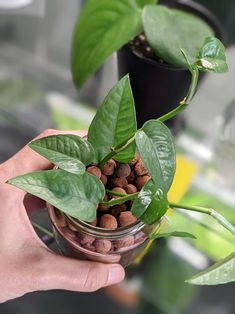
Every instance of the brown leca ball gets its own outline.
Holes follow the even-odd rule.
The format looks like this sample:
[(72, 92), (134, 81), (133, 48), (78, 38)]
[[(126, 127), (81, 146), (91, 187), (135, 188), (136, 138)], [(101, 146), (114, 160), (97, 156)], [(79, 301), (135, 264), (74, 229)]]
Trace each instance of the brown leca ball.
[(118, 225), (117, 221), (115, 217), (109, 214), (106, 214), (104, 215), (100, 218), (99, 227), (107, 229), (115, 229), (119, 226)]
[(135, 172), (132, 170), (130, 174), (126, 179), (127, 179), (128, 183), (134, 183), (134, 182), (136, 178)]
[(120, 187), (122, 188), (128, 184), (128, 183), (127, 179), (123, 177), (121, 178), (117, 177), (113, 177), (111, 181), (111, 185), (114, 187)]
[(131, 167), (127, 164), (119, 164), (116, 169), (116, 172), (115, 172), (117, 176), (117, 177), (121, 178), (123, 177), (125, 178), (129, 176), (131, 172)]
[(90, 246), (95, 240), (96, 239), (92, 236), (88, 235), (81, 235), (79, 239), (80, 244), (83, 246)]
[(102, 174), (101, 175), (100, 179), (104, 186), (106, 185), (108, 180), (106, 175)]
[(148, 172), (144, 166), (144, 164), (142, 160), (140, 159), (136, 164), (134, 167), (135, 173), (140, 176), (146, 175)]
[(141, 176), (137, 177), (136, 181), (135, 182), (138, 189), (138, 190), (142, 190), (140, 189), (149, 181), (151, 177), (147, 175), (143, 175), (145, 176)]
[(118, 250), (122, 248), (127, 248), (133, 245), (134, 243), (134, 236), (130, 235), (132, 236), (130, 236), (117, 240), (115, 244), (115, 248)]
[(102, 169), (102, 172), (103, 174), (108, 176), (113, 174), (116, 167), (116, 163), (115, 161), (111, 159), (112, 160), (110, 160), (107, 162), (105, 164)]
[(89, 166), (86, 170), (87, 172), (95, 176), (100, 179), (101, 177), (101, 170), (96, 166)]
[(121, 212), (126, 211), (127, 209), (127, 207), (125, 203), (121, 204), (119, 204), (112, 207), (111, 209), (111, 213), (114, 217), (118, 218)]
[(112, 246), (111, 241), (104, 239), (97, 239), (95, 242), (95, 247), (97, 252), (101, 254), (106, 254), (110, 251)]
[(134, 158), (133, 159), (129, 164), (132, 166), (133, 166), (139, 161), (140, 157), (139, 153), (136, 153)]
[(126, 212), (121, 212), (118, 220), (119, 224), (120, 227), (124, 227), (132, 224), (137, 221), (137, 218), (134, 216), (133, 215), (130, 211), (124, 211)]
[(132, 194), (137, 192), (137, 190), (136, 186), (132, 184), (129, 184), (124, 187), (124, 188), (127, 194)]

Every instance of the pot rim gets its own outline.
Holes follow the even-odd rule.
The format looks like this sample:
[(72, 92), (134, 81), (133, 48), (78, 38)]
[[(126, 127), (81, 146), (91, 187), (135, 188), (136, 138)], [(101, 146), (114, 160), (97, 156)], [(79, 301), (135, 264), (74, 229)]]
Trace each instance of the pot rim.
[[(219, 21), (215, 15), (206, 7), (199, 3), (189, 0), (178, 0), (171, 3), (164, 4), (160, 0), (160, 5), (164, 5), (170, 7), (174, 9), (181, 10), (197, 16), (200, 18), (210, 26), (214, 32), (214, 36), (218, 37), (223, 43), (226, 37), (225, 34), (224, 29)], [(145, 62), (153, 65), (159, 67), (177, 71), (187, 71), (189, 69), (178, 66), (166, 63), (162, 63), (156, 60), (151, 59), (143, 55), (132, 49), (129, 43), (128, 43), (122, 47), (125, 47), (132, 53), (137, 57), (141, 59)], [(186, 10), (191, 8), (192, 12), (188, 11)]]

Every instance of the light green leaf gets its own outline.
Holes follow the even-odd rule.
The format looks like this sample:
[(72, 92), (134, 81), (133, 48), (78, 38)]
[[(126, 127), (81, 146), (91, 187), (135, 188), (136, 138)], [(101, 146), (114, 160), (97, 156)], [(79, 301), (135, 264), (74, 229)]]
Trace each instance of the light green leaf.
[(166, 62), (178, 66), (187, 68), (187, 63), (182, 54), (180, 48), (184, 51), (188, 57), (190, 63), (194, 63), (200, 49), (204, 41), (205, 37), (213, 36), (213, 32), (206, 22), (194, 15), (178, 10), (159, 5), (148, 5), (143, 9), (142, 19), (145, 33), (148, 41), (158, 57), (162, 58)]
[(105, 59), (142, 31), (141, 14), (141, 10), (135, 0), (112, 1), (108, 0), (89, 0), (86, 3), (75, 27), (72, 46), (72, 58), (71, 63), (73, 78), (77, 87), (80, 87), (88, 77), (93, 73), (101, 66)]
[(226, 62), (225, 49), (221, 41), (218, 39), (214, 37), (207, 37), (204, 42), (203, 46), (199, 52), (198, 57), (199, 61), (197, 63), (199, 69), (203, 71), (210, 72), (220, 73), (227, 72), (228, 70), (228, 66)]
[(176, 164), (176, 156), (173, 138), (169, 129), (161, 122), (157, 120), (148, 120), (144, 125), (141, 130), (136, 133), (136, 144), (142, 159), (148, 171), (155, 183), (157, 187), (161, 189), (167, 193), (172, 183), (174, 177)]
[(96, 216), (96, 205), (101, 201), (102, 201), (105, 194), (104, 185), (95, 176), (85, 173), (83, 175), (79, 176), (67, 172), (63, 170), (49, 170), (47, 171), (37, 171), (10, 179), (7, 183), (15, 186), (23, 190), (48, 202), (65, 213), (75, 218), (86, 221), (93, 221)]
[(152, 224), (159, 220), (166, 212), (169, 207), (166, 195), (161, 189), (157, 188), (153, 181), (149, 180), (144, 186), (139, 193), (138, 197), (134, 200), (131, 210), (134, 216), (138, 217), (142, 221), (147, 224)]
[[(95, 149), (98, 158), (98, 162), (102, 160), (111, 150), (111, 148), (118, 145), (127, 139), (135, 133), (137, 129), (134, 101), (129, 80), (129, 76), (126, 76), (116, 84), (111, 90), (98, 110), (89, 128), (88, 135), (88, 139)], [(135, 142), (129, 146), (129, 147), (118, 154), (113, 158), (116, 160), (125, 163), (129, 162), (133, 159), (135, 152)]]
[(199, 273), (190, 279), (186, 281), (188, 283), (198, 285), (214, 285), (223, 284), (235, 281), (235, 253), (232, 253), (232, 254), (203, 271)]
[(91, 144), (86, 140), (78, 136), (74, 135), (54, 135), (38, 139), (30, 143), (29, 146), (35, 151), (49, 160), (60, 168), (69, 172), (79, 175), (85, 173), (85, 165), (89, 165), (90, 163), (94, 162), (95, 158), (95, 153), (93, 148)]
[(167, 238), (172, 236), (174, 237), (178, 237), (189, 238), (196, 239), (196, 237), (190, 233), (186, 232), (172, 231), (174, 232), (165, 233), (161, 233), (150, 236), (150, 239), (154, 239), (153, 240), (161, 238)]

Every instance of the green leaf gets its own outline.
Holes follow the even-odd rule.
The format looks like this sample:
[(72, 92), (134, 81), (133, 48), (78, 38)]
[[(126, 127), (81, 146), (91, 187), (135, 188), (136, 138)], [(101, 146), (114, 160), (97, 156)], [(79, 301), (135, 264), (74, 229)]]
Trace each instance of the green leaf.
[(211, 266), (205, 270), (199, 273), (190, 279), (186, 281), (188, 283), (198, 285), (214, 285), (223, 284), (235, 281), (235, 253), (232, 253), (231, 255)]
[(135, 0), (137, 4), (140, 8), (142, 8), (146, 5), (151, 4), (157, 4), (158, 0)]
[(141, 130), (136, 133), (136, 144), (142, 159), (148, 171), (155, 183), (157, 187), (161, 189), (167, 193), (172, 183), (174, 177), (176, 165), (176, 156), (173, 138), (169, 129), (161, 122), (157, 120), (148, 120), (144, 125)]
[(205, 37), (213, 36), (213, 32), (207, 23), (194, 15), (178, 10), (159, 5), (148, 5), (143, 9), (142, 19), (145, 33), (148, 41), (158, 57), (162, 58), (167, 63), (182, 67), (187, 67), (187, 63), (182, 54), (180, 48), (184, 51), (188, 57), (190, 63), (194, 63)]
[(151, 236), (150, 235), (150, 239), (154, 239), (153, 240), (161, 238), (166, 238), (167, 236), (167, 238), (172, 236), (174, 237), (178, 237), (189, 238), (196, 239), (196, 237), (190, 233), (186, 232), (172, 231), (174, 232), (164, 233), (155, 234)]
[(8, 183), (17, 187), (48, 202), (65, 213), (75, 218), (85, 221), (93, 221), (96, 216), (96, 205), (103, 200), (105, 193), (104, 187), (100, 180), (94, 176), (86, 173), (80, 176), (75, 175), (62, 170), (50, 170), (46, 171), (37, 171), (10, 179), (7, 183)]
[[(98, 162), (100, 161), (110, 152), (112, 147), (117, 146), (135, 133), (137, 129), (135, 110), (134, 101), (129, 80), (129, 76), (127, 75), (116, 84), (111, 90), (98, 110), (89, 128), (88, 135), (88, 139), (95, 149), (98, 158)], [(116, 155), (114, 159), (120, 162), (127, 163), (133, 159), (135, 152), (135, 142), (126, 149)]]
[(214, 37), (207, 37), (204, 42), (203, 46), (199, 52), (198, 57), (199, 61), (197, 63), (199, 69), (203, 71), (210, 72), (220, 73), (227, 72), (228, 70), (228, 66), (226, 62), (225, 49), (221, 41), (218, 39)]
[(85, 172), (85, 165), (89, 165), (91, 163), (95, 161), (95, 155), (94, 150), (91, 144), (86, 140), (78, 136), (74, 135), (54, 135), (38, 139), (30, 143), (29, 146), (35, 151), (49, 160), (60, 168), (69, 172), (80, 175)]
[(152, 224), (159, 220), (166, 212), (169, 207), (166, 195), (161, 189), (157, 188), (153, 181), (149, 180), (144, 186), (139, 193), (138, 197), (134, 200), (131, 210), (134, 216), (138, 217), (142, 221), (147, 224)]
[(141, 14), (141, 10), (135, 0), (109, 1), (111, 0), (89, 0), (86, 3), (75, 27), (72, 46), (72, 57), (71, 64), (73, 77), (75, 84), (79, 87), (83, 84), (85, 80), (101, 66), (105, 59), (142, 31)]

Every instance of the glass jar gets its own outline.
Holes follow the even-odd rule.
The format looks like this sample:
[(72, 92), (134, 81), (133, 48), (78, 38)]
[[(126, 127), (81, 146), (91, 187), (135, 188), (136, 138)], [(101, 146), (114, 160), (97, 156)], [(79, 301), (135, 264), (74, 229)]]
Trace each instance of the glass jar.
[(51, 205), (47, 204), (49, 215), (51, 220), (56, 241), (63, 255), (70, 257), (86, 260), (90, 260), (98, 262), (109, 263), (119, 263), (124, 267), (132, 264), (146, 246), (148, 242), (148, 236), (152, 231), (156, 231), (160, 227), (161, 221), (149, 226), (139, 221), (131, 225), (113, 230), (105, 229), (91, 225), (91, 224), (77, 220), (71, 217), (66, 215)]

